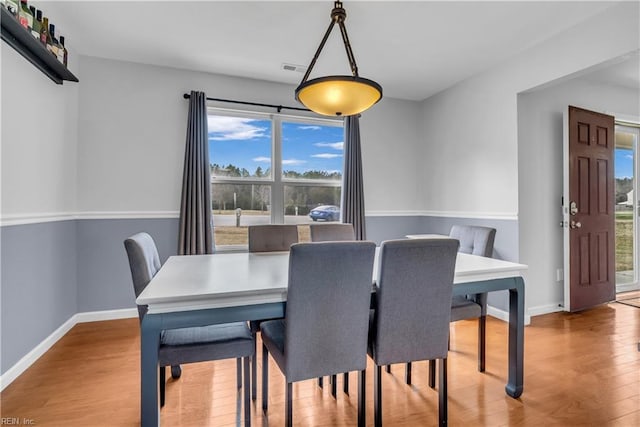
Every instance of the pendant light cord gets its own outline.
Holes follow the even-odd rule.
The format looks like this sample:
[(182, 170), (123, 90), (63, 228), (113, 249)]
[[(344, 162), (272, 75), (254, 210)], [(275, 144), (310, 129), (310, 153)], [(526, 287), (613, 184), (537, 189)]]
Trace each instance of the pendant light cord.
[(310, 64), (300, 84), (306, 82), (320, 54), (323, 49), (328, 38), (331, 33), (334, 26), (337, 23), (339, 27), (352, 73), (353, 77), (358, 77), (358, 70), (354, 55), (353, 54), (344, 22), (346, 18), (346, 12), (342, 5), (342, 1), (335, 1), (334, 8), (331, 13), (331, 22), (323, 37), (317, 50), (314, 55)]

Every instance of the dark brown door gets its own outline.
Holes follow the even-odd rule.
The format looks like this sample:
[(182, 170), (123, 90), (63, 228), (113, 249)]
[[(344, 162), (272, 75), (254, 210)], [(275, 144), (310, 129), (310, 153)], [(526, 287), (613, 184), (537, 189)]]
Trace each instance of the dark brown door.
[(569, 111), (569, 207), (568, 224), (569, 228), (570, 284), (570, 311), (577, 311), (615, 300), (615, 241), (614, 182), (614, 117), (570, 106)]

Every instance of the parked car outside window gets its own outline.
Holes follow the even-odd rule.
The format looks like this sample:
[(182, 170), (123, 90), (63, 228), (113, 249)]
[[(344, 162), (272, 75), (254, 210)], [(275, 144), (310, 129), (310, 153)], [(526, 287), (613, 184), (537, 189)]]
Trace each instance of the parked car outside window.
[(328, 221), (338, 221), (340, 217), (340, 211), (337, 206), (329, 205), (323, 205), (315, 208), (310, 211), (309, 216), (313, 221), (321, 220)]

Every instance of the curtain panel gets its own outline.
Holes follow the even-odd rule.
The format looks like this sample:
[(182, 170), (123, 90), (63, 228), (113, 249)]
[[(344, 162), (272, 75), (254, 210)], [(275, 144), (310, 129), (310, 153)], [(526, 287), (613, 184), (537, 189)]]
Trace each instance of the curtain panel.
[(341, 205), (342, 215), (342, 223), (353, 223), (356, 239), (359, 240), (366, 240), (365, 213), (361, 151), (361, 146), (359, 122), (359, 115), (345, 117), (345, 138), (344, 161), (344, 167), (342, 189), (342, 201)]
[(191, 91), (189, 101), (189, 108), (187, 126), (180, 213), (178, 251), (178, 255), (190, 255), (209, 254), (214, 252), (214, 245), (211, 206), (211, 190), (210, 169), (208, 147), (208, 133), (206, 99), (205, 93), (201, 92)]

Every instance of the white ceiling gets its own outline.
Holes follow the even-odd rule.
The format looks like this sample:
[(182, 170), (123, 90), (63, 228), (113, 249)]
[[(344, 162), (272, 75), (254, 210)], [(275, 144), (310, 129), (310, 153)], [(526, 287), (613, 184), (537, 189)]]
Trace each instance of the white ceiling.
[[(298, 84), (303, 74), (282, 70), (283, 63), (307, 66), (329, 23), (333, 2), (209, 1), (157, 1), (127, 2), (85, 0), (68, 2), (62, 1), (40, 3), (74, 52), (78, 54), (294, 84)], [(614, 2), (551, 2), (422, 1), (416, 2), (346, 0), (344, 4), (347, 14), (346, 25), (361, 76), (375, 80), (383, 86), (385, 96), (411, 100), (422, 100), (473, 75), (490, 68), (612, 6)], [(336, 27), (310, 77), (330, 74), (350, 74), (343, 46)]]

